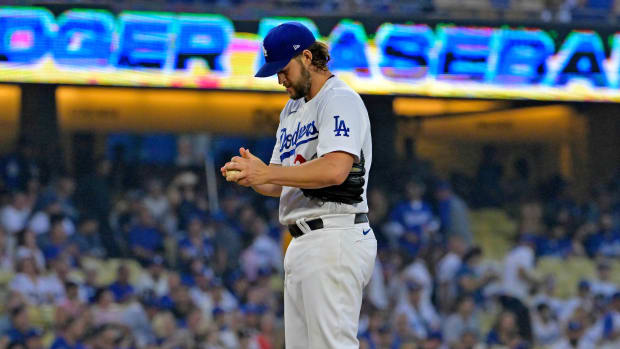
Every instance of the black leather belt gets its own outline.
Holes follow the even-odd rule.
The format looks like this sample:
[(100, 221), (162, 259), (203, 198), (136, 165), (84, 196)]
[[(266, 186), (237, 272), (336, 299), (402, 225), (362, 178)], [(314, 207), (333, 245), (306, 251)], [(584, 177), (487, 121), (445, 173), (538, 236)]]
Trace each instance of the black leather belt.
[[(322, 229), (324, 226), (323, 221), (320, 217), (315, 219), (309, 220), (305, 222), (311, 230)], [(292, 224), (288, 226), (290, 234), (295, 238), (302, 236), (304, 233), (296, 224)], [(369, 221), (366, 213), (359, 213), (355, 215), (354, 224), (365, 223)]]

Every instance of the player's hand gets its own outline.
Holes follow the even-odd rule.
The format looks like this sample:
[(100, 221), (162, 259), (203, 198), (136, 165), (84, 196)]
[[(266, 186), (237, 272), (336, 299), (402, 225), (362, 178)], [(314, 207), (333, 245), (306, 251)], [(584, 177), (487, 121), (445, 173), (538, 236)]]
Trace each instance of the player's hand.
[(222, 172), (225, 176), (225, 171), (232, 170), (242, 171), (237, 175), (237, 183), (244, 186), (251, 186), (265, 184), (268, 180), (269, 167), (261, 160), (252, 154), (248, 149), (239, 148), (240, 156), (233, 157), (222, 169)]

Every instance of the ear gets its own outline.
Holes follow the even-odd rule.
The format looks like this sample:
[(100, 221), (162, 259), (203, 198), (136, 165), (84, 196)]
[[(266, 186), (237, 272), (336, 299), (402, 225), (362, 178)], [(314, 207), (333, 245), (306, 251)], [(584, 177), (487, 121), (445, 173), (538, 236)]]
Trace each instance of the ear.
[(311, 65), (312, 60), (313, 56), (311, 51), (307, 49), (302, 52), (302, 53), (304, 65), (307, 67)]

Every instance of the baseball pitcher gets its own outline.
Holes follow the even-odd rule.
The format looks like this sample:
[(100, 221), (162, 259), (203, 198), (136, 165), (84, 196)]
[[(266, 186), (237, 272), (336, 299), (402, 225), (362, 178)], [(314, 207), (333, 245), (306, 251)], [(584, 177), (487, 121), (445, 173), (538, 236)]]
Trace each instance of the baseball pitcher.
[(277, 75), (279, 84), (285, 87), (290, 99), (281, 113), (276, 142), (269, 165), (252, 155), (249, 149), (240, 148), (240, 155), (233, 158), (221, 168), (222, 176), (243, 186), (251, 187), (260, 194), (280, 198), (279, 215), (281, 223), (287, 225), (293, 238), (284, 258), (285, 281), (284, 300), (285, 337), (286, 348), (341, 349), (359, 347), (357, 335), (363, 287), (369, 282), (374, 266), (377, 243), (368, 221), (366, 191), (372, 158), (371, 134), (368, 113), (359, 95), (328, 70), (329, 53), (326, 45), (316, 41), (312, 33), (303, 25), (295, 22), (288, 22), (273, 28), (263, 40), (265, 63), (255, 76), (262, 77)]

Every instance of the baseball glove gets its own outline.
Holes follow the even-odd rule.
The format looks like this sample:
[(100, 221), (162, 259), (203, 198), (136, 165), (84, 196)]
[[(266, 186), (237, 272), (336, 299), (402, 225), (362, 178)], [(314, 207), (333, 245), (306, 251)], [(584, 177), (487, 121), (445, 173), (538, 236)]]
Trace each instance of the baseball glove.
[(334, 202), (347, 204), (351, 205), (357, 203), (362, 202), (363, 189), (365, 182), (364, 176), (366, 172), (364, 167), (365, 163), (363, 151), (361, 152), (360, 161), (359, 163), (354, 163), (348, 176), (343, 184), (316, 189), (301, 189), (304, 195), (309, 198), (316, 199), (322, 202)]

